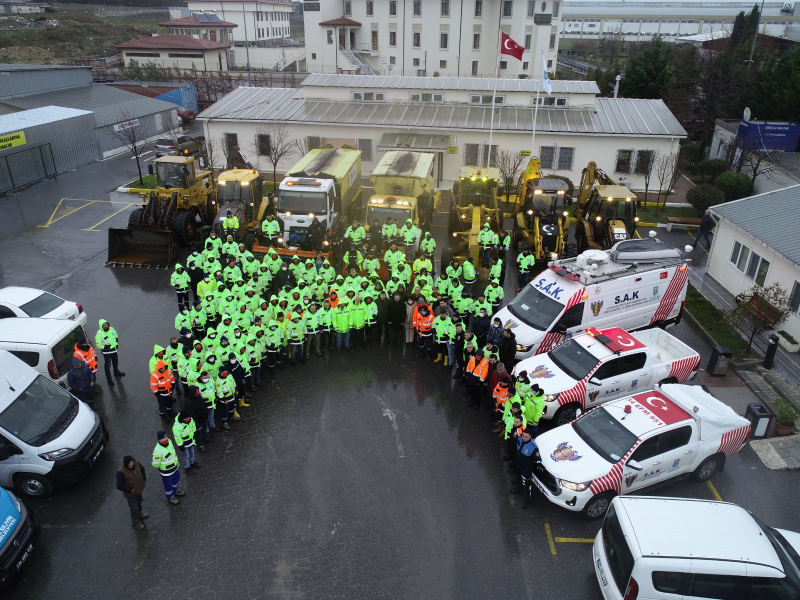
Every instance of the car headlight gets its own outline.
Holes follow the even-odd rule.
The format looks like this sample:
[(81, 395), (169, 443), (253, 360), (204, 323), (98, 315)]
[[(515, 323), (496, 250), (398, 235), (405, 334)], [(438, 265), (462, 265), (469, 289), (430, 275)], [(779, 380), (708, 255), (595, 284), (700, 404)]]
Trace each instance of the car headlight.
[(532, 345), (525, 345), (517, 344), (516, 347), (516, 351), (519, 352), (528, 352), (532, 347)]
[(16, 495), (10, 492), (7, 492), (8, 494), (12, 499), (13, 500), (18, 512), (22, 513), (22, 506), (19, 500), (16, 496)]
[(63, 448), (57, 450), (44, 453), (39, 455), (42, 459), (52, 461), (56, 460), (61, 457), (74, 451), (72, 448)]
[(557, 400), (560, 394), (561, 393), (556, 393), (554, 394), (550, 394), (545, 397), (545, 401), (548, 402), (552, 402)]
[(592, 480), (586, 482), (580, 483), (576, 483), (560, 479), (559, 483), (561, 487), (569, 490), (578, 492), (586, 490), (593, 482)]

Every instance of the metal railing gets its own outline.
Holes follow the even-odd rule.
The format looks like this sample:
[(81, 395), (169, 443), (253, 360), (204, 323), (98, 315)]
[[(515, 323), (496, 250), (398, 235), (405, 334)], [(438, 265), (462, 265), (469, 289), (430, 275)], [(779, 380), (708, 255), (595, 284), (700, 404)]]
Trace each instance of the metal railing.
[(362, 61), (351, 51), (341, 46), (337, 47), (341, 55), (354, 67), (358, 68), (361, 74), (368, 75), (378, 75), (378, 72), (367, 63)]
[(50, 144), (49, 143), (8, 154), (0, 157), (0, 194), (4, 194), (56, 175), (57, 173)]

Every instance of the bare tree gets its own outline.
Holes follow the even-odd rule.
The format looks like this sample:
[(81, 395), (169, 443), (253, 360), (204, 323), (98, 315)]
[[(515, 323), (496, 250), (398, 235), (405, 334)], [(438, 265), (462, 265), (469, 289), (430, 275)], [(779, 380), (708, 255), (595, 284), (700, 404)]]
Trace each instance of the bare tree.
[(312, 148), (308, 143), (309, 139), (308, 137), (302, 137), (294, 140), (295, 151), (301, 156), (304, 156), (309, 153)]
[(635, 172), (643, 176), (645, 185), (645, 201), (647, 201), (650, 184), (655, 164), (659, 158), (659, 153), (655, 150), (647, 150), (645, 151), (639, 151), (635, 168)]
[(113, 127), (111, 131), (112, 135), (130, 151), (136, 160), (137, 167), (140, 185), (144, 185), (140, 162), (141, 153), (144, 149), (147, 138), (146, 133), (139, 121), (131, 110), (124, 109), (120, 111), (118, 122)]
[(780, 171), (787, 171), (796, 176), (798, 171), (789, 166), (780, 164), (781, 157), (784, 152), (773, 150), (768, 150), (760, 147), (758, 141), (737, 137), (734, 143), (735, 148), (731, 166), (732, 171), (744, 173), (749, 176), (754, 190), (756, 179), (762, 175), (775, 182), (777, 175)]
[(656, 177), (659, 183), (659, 188), (657, 196), (656, 211), (658, 211), (661, 194), (663, 191), (664, 197), (664, 205), (666, 205), (666, 201), (680, 174), (678, 167), (678, 155), (669, 153), (659, 156), (654, 167)]
[(523, 157), (520, 153), (507, 150), (500, 150), (496, 156), (496, 165), (500, 173), (502, 179), (507, 203), (509, 202), (510, 189), (514, 188), (515, 182), (522, 166), (527, 158)]
[(786, 292), (778, 282), (766, 287), (755, 285), (745, 292), (740, 293), (736, 298), (736, 305), (726, 314), (732, 323), (742, 331), (745, 335), (749, 335), (747, 351), (751, 349), (755, 336), (767, 330), (777, 328), (792, 312), (787, 292)]
[(257, 129), (254, 139), (254, 148), (256, 155), (265, 157), (269, 163), (273, 166), (273, 175), (272, 182), (276, 181), (277, 166), (283, 158), (292, 154), (297, 148), (297, 144), (292, 140), (288, 130), (284, 124), (278, 123), (274, 123)]
[(216, 167), (222, 170), (223, 167), (218, 167), (218, 164), (223, 154), (223, 149), (225, 146), (224, 139), (220, 138), (214, 138), (207, 137), (200, 139), (198, 145), (200, 154), (204, 156), (206, 163), (206, 167), (211, 173), (211, 183), (213, 188), (214, 182), (214, 168)]

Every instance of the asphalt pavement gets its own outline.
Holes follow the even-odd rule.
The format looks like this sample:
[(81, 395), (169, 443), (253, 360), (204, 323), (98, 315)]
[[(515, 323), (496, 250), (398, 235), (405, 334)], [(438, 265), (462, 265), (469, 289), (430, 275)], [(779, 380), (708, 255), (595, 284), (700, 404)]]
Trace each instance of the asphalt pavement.
[[(526, 511), (520, 510), (519, 497), (510, 495), (500, 441), (491, 434), (487, 412), (467, 410), (461, 387), (452, 383), (450, 371), (416, 358), (409, 347), (373, 347), (323, 356), (268, 377), (229, 434), (216, 434), (196, 476), (181, 475), (186, 495), (179, 506), (168, 506), (150, 458), (161, 424), (149, 386), (148, 362), (154, 344), (167, 345), (177, 307), (167, 269), (105, 268), (106, 228), (125, 225), (130, 207), (104, 205), (109, 190), (136, 174), (133, 162), (122, 157), (69, 174), (17, 194), (17, 203), (47, 196), (53, 208), (0, 241), (0, 285), (37, 286), (81, 303), (89, 316), (88, 334), (93, 337), (100, 317), (109, 320), (121, 335), (120, 366), (127, 374), (114, 389), (105, 386), (96, 406), (111, 432), (110, 443), (88, 477), (45, 500), (29, 502), (44, 527), (12, 598), (334, 598), (601, 598), (591, 561), (591, 541), (599, 527), (536, 496)], [(796, 472), (768, 470), (749, 447), (731, 459), (709, 485), (680, 481), (647, 491), (651, 494), (727, 500), (743, 505), (772, 525), (800, 531)], [(143, 532), (130, 528), (126, 503), (115, 487), (115, 474), (125, 454), (136, 456), (149, 473), (144, 506), (151, 515)], [(705, 366), (711, 348), (686, 322), (669, 330), (700, 351)], [(71, 212), (71, 205), (50, 216), (61, 197), (98, 201)], [(435, 236), (444, 244), (447, 230), (438, 228)]]

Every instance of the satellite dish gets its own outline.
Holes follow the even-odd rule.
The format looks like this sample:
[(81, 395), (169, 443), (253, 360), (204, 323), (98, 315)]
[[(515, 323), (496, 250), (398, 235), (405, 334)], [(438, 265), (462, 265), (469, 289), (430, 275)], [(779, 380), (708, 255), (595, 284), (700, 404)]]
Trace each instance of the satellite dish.
[(750, 121), (751, 116), (751, 112), (749, 108), (750, 107), (745, 107), (743, 115), (743, 119), (746, 121)]

